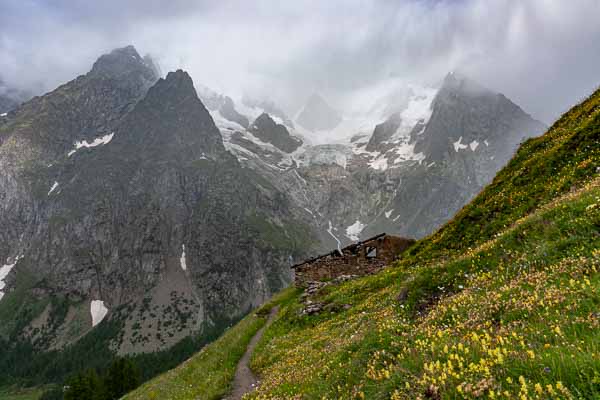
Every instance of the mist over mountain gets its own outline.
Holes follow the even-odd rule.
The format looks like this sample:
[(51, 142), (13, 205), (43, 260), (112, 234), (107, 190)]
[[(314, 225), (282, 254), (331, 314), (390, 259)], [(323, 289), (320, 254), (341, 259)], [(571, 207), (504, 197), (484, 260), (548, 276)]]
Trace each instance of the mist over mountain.
[(321, 95), (314, 93), (309, 97), (297, 118), (297, 122), (303, 127), (311, 131), (324, 131), (331, 130), (340, 124), (341, 118), (336, 110), (331, 107)]
[[(76, 391), (89, 385), (97, 400), (116, 399), (140, 383), (174, 367), (216, 339), (224, 354), (198, 354), (223, 368), (210, 386), (218, 399), (236, 382), (232, 369), (239, 361), (245, 383), (254, 389), (260, 381), (250, 372), (254, 358), (242, 357), (245, 348), (266, 354), (263, 344), (290, 330), (324, 329), (321, 323), (344, 312), (355, 315), (350, 298), (371, 296), (361, 286), (363, 274), (373, 283), (391, 266), (407, 266), (385, 298), (394, 304), (379, 317), (363, 321), (377, 331), (379, 322), (410, 309), (414, 327), (447, 297), (460, 293), (470, 276), (470, 267), (444, 258), (456, 248), (471, 258), (477, 229), (487, 233), (485, 246), (497, 246), (492, 232), (507, 234), (535, 207), (559, 194), (572, 193), (596, 170), (597, 92), (553, 123), (554, 119), (597, 85), (598, 6), (591, 0), (563, 2), (413, 1), (255, 3), (174, 1), (167, 7), (154, 1), (81, 5), (61, 1), (53, 5), (8, 0), (0, 16), (0, 306), (0, 394), (27, 386), (50, 389), (44, 400), (90, 397)], [(309, 280), (297, 266), (316, 262), (320, 269)], [(436, 380), (418, 394), (441, 399)], [(583, 235), (573, 233), (571, 239), (594, 239), (592, 219)], [(436, 265), (422, 264), (428, 247), (435, 249)], [(388, 379), (371, 369), (360, 373), (380, 383)], [(533, 235), (545, 235), (557, 227), (553, 222)], [(181, 386), (195, 389), (205, 376)], [(503, 321), (482, 325), (491, 333)], [(265, 323), (266, 342), (259, 341), (261, 324)], [(127, 374), (129, 385), (116, 382)], [(365, 386), (351, 391), (358, 398)], [(553, 184), (545, 189), (542, 177)], [(405, 243), (401, 253), (394, 243)]]
[(352, 103), (371, 96), (379, 88), (398, 81), (436, 86), (448, 71), (459, 70), (485, 86), (498, 89), (548, 125), (575, 102), (586, 96), (595, 84), (600, 56), (596, 50), (600, 29), (596, 23), (598, 12), (596, 0), (578, 0), (571, 2), (536, 0), (524, 2), (490, 2), (486, 0), (446, 1), (354, 1), (271, 3), (253, 4), (237, 0), (224, 3), (178, 0), (166, 8), (157, 1), (108, 2), (83, 8), (63, 1), (49, 6), (39, 3), (7, 0), (0, 18), (3, 39), (0, 43), (0, 78), (12, 87), (38, 96), (87, 71), (98, 55), (131, 43), (143, 54), (153, 55), (165, 73), (182, 68), (211, 88), (235, 98), (271, 99), (290, 117), (300, 112), (310, 94), (319, 93), (336, 109), (349, 109)]
[(22, 103), (32, 97), (32, 95), (26, 92), (17, 89), (6, 84), (0, 79), (0, 114), (6, 113), (16, 108)]

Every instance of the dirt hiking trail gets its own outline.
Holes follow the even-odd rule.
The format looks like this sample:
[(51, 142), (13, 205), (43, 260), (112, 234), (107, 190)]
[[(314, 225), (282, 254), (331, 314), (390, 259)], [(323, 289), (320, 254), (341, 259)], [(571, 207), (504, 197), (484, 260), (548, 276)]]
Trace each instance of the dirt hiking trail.
[(262, 337), (265, 330), (272, 322), (278, 311), (279, 307), (275, 306), (270, 311), (268, 319), (264, 326), (257, 332), (250, 342), (245, 353), (238, 363), (235, 374), (234, 380), (232, 384), (233, 388), (231, 392), (222, 399), (224, 400), (241, 400), (243, 395), (254, 390), (257, 386), (258, 380), (249, 367), (250, 359), (256, 346)]

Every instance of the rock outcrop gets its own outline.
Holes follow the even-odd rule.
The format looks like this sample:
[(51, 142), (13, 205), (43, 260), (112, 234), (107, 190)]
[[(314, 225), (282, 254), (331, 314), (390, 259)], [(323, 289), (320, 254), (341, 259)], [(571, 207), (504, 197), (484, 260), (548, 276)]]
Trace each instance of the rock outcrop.
[(290, 135), (286, 127), (281, 124), (277, 124), (268, 114), (264, 113), (257, 118), (249, 129), (252, 134), (264, 142), (270, 143), (282, 151), (288, 153), (295, 151), (303, 142), (299, 139)]
[(396, 113), (391, 116), (385, 121), (380, 124), (376, 125), (372, 135), (367, 144), (365, 149), (370, 152), (378, 151), (385, 142), (392, 138), (392, 137), (397, 131), (401, 124), (401, 117), (399, 113)]

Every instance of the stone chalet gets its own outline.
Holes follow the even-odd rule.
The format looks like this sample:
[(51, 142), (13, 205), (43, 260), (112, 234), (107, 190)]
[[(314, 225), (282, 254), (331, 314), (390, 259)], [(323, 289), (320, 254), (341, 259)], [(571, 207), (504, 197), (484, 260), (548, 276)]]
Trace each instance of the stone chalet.
[(415, 240), (389, 235), (383, 233), (374, 237), (350, 245), (340, 250), (337, 249), (327, 254), (310, 259), (291, 267), (294, 273), (294, 282), (297, 287), (303, 287), (312, 281), (322, 281), (334, 279), (343, 275), (352, 275), (359, 276), (371, 274), (378, 271), (393, 261), (403, 252), (415, 243)]

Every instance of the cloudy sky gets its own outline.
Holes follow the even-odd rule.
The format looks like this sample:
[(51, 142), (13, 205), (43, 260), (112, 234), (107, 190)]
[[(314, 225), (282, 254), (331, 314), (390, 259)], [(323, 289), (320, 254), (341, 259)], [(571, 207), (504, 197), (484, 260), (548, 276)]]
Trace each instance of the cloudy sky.
[(326, 1), (196, 0), (0, 0), (0, 78), (10, 85), (39, 92), (49, 90), (87, 71), (99, 55), (113, 48), (133, 43), (141, 54), (149, 53), (156, 58), (164, 71), (180, 68), (188, 70), (195, 82), (234, 96), (245, 94), (274, 99), (292, 113), (314, 91), (322, 92), (334, 105), (341, 106), (345, 99), (398, 81), (435, 85), (450, 71), (457, 70), (508, 96), (537, 118), (549, 123), (600, 84), (600, 0), (330, 0)]

